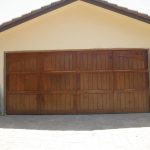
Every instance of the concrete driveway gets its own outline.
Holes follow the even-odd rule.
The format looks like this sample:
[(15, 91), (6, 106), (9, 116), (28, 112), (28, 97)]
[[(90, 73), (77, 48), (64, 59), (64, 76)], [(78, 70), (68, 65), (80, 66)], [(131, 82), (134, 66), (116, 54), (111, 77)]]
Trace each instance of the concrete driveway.
[(122, 114), (100, 115), (81, 115), (51, 116), (0, 116), (0, 150), (150, 150), (150, 114), (138, 113), (140, 114)]

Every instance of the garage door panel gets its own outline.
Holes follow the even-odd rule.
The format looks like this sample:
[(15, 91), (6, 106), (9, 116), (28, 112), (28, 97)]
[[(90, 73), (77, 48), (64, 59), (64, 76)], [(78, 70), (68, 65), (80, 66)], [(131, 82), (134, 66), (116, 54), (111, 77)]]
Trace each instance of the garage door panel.
[(43, 62), (43, 69), (44, 67), (43, 71), (45, 72), (54, 71), (69, 71), (76, 70), (75, 61), (76, 61), (75, 54), (74, 52), (61, 52), (59, 53), (53, 53), (47, 54), (42, 57), (44, 57)]
[(115, 84), (116, 82), (115, 86), (115, 90), (131, 89), (147, 89), (148, 87), (148, 73), (142, 72), (116, 72), (115, 75), (115, 81), (116, 79)]
[(112, 73), (108, 72), (102, 72), (100, 73), (82, 73), (80, 74), (81, 80), (81, 90), (84, 90), (82, 89), (87, 90), (109, 90), (113, 89), (113, 77)]
[(35, 91), (39, 90), (39, 86), (38, 88), (39, 84), (38, 86), (39, 75), (28, 74), (30, 75), (25, 75), (24, 78), (24, 86), (25, 84), (24, 89), (26, 91)]
[(33, 94), (9, 94), (7, 98), (7, 114), (38, 114), (38, 107), (37, 96), (39, 95)]
[(12, 75), (7, 77), (8, 91), (23, 91), (24, 89), (24, 77), (19, 75)]
[(114, 61), (113, 66), (114, 69), (121, 70), (130, 70), (147, 69), (147, 57), (146, 53), (147, 55), (146, 51), (134, 50), (130, 50), (126, 51), (114, 51), (113, 56)]
[(115, 92), (114, 95), (114, 112), (148, 112), (149, 110), (149, 106), (148, 91), (136, 91), (132, 92)]
[(43, 96), (43, 100), (41, 106), (41, 114), (59, 114), (72, 113), (74, 109), (74, 95), (72, 94), (44, 94)]
[(64, 90), (75, 90), (76, 88), (76, 78), (75, 74), (46, 74), (48, 75), (43, 75), (42, 78), (42, 88), (44, 91), (59, 90), (59, 91)]
[(77, 59), (78, 69), (81, 70), (86, 70), (84, 71), (93, 70), (101, 70), (112, 69), (112, 53), (109, 51), (102, 51), (98, 52), (98, 51), (93, 52), (87, 51), (89, 52), (78, 52)]
[(105, 112), (109, 113), (113, 112), (113, 104), (112, 97), (113, 97), (112, 93), (85, 93), (86, 94), (81, 94), (79, 95), (78, 106), (78, 112), (81, 113), (79, 112), (86, 113), (107, 113)]
[(7, 72), (37, 72), (39, 66), (38, 65), (38, 59), (37, 61), (38, 57), (36, 55), (28, 54), (24, 55), (16, 54), (10, 54), (8, 57), (7, 62), (8, 60), (7, 64), (10, 64), (7, 67)]
[(38, 89), (38, 83), (39, 77), (37, 75), (31, 74), (22, 75), (18, 74), (11, 74), (10, 76), (9, 74), (7, 78), (8, 82), (8, 91), (12, 92), (13, 91), (19, 92), (20, 91), (37, 91)]

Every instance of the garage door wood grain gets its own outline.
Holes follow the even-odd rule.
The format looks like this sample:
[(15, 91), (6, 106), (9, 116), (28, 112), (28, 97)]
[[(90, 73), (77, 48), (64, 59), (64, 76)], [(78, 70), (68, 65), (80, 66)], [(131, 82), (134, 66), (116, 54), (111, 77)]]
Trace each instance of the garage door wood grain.
[(147, 50), (89, 50), (87, 51), (70, 51), (48, 52), (34, 52), (14, 53), (7, 53), (6, 58), (6, 67), (7, 65), (6, 74), (7, 78), (6, 79), (7, 84), (6, 87), (6, 108), (7, 114), (74, 114), (97, 113), (145, 112), (149, 112), (149, 98), (148, 69)]

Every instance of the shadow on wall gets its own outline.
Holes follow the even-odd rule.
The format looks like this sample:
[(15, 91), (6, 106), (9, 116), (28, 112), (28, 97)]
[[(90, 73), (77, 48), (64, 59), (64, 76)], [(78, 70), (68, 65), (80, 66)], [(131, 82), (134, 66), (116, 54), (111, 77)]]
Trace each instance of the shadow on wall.
[(146, 127), (150, 127), (150, 114), (148, 113), (138, 113), (136, 114), (113, 114), (87, 115), (60, 115), (54, 116), (56, 115), (48, 116), (45, 115), (41, 116), (1, 116), (0, 119), (0, 128), (20, 129), (41, 130), (71, 130), (80, 131), (101, 130), (110, 129), (129, 128)]

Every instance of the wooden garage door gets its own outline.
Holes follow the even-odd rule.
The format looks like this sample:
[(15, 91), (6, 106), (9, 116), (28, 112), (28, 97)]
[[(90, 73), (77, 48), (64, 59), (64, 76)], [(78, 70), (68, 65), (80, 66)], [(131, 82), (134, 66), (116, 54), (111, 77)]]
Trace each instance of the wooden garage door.
[(7, 53), (6, 58), (7, 77), (6, 82), (7, 83), (6, 88), (6, 108), (7, 114), (71, 114), (94, 113), (110, 113), (133, 112), (149, 112), (150, 108), (149, 109), (148, 78), (148, 69), (147, 50), (92, 50), (90, 51), (74, 51), (58, 52), (14, 53)]

